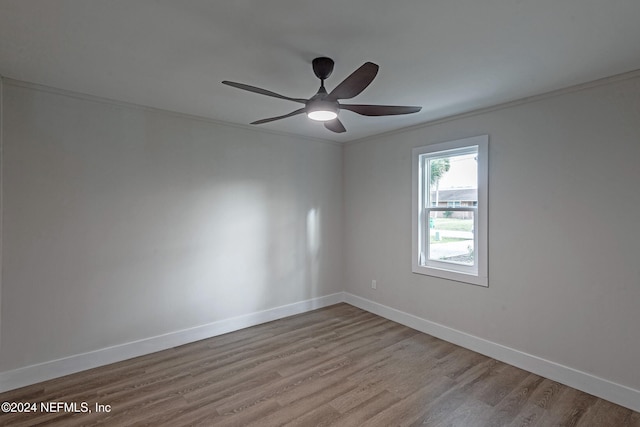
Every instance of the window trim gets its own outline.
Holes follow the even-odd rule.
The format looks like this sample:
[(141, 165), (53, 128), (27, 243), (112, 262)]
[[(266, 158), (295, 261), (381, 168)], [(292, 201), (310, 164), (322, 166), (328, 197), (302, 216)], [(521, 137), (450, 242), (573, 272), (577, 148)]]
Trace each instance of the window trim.
[[(412, 150), (412, 272), (487, 287), (488, 283), (488, 139), (488, 135), (478, 136), (417, 147)], [(423, 208), (426, 184), (427, 174), (422, 173), (424, 154), (446, 155), (448, 150), (452, 155), (462, 154), (465, 150), (477, 146), (478, 170), (478, 186), (477, 190), (478, 202), (476, 207), (461, 207), (457, 208), (437, 207)], [(448, 263), (431, 260), (427, 262), (422, 261), (425, 255), (422, 242), (426, 239), (425, 235), (428, 231), (428, 220), (424, 220), (424, 213), (426, 209), (440, 211), (455, 210), (474, 211), (474, 247), (476, 258), (476, 265), (472, 269), (465, 265), (461, 268)]]

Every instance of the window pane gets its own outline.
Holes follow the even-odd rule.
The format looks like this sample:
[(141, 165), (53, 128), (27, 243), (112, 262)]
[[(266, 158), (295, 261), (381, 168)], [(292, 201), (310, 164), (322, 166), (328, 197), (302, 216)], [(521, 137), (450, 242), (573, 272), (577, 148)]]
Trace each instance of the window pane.
[(470, 211), (431, 211), (429, 215), (429, 259), (432, 260), (473, 266), (475, 264), (474, 243), (474, 212)]
[(477, 191), (478, 184), (477, 177), (477, 153), (458, 155), (429, 159), (427, 163), (427, 172), (429, 173), (428, 184), (429, 189), (428, 194), (429, 201), (426, 206), (437, 207), (446, 207), (477, 206)]

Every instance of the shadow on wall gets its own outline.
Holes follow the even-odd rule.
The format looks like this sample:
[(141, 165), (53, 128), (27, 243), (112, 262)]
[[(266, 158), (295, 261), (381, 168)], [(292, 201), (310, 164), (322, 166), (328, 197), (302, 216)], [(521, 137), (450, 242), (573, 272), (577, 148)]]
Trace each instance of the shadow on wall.
[[(288, 304), (317, 296), (319, 290), (321, 238), (321, 220), (319, 208), (311, 208), (304, 214), (299, 201), (286, 191), (273, 193), (272, 188), (263, 182), (255, 180), (245, 180), (219, 186), (208, 194), (202, 194), (188, 216), (177, 222), (191, 224), (184, 232), (189, 234), (190, 248), (182, 248), (193, 260), (183, 259), (183, 265), (192, 266), (181, 274), (174, 276), (175, 280), (188, 280), (192, 285), (188, 287), (187, 306), (200, 311), (201, 322), (214, 313), (216, 318), (226, 318)], [(181, 298), (175, 294), (171, 298)]]

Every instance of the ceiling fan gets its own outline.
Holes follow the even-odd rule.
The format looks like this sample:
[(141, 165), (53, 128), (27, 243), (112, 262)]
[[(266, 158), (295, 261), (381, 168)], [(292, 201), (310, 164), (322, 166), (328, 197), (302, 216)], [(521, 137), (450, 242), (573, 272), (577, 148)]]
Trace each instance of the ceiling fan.
[(346, 132), (345, 128), (338, 118), (338, 113), (341, 109), (349, 110), (361, 115), (370, 116), (381, 116), (409, 114), (419, 112), (422, 108), (417, 106), (402, 106), (355, 104), (341, 104), (337, 100), (353, 98), (362, 92), (373, 80), (378, 72), (379, 66), (371, 62), (367, 62), (357, 69), (330, 92), (325, 89), (324, 82), (332, 73), (334, 66), (334, 61), (326, 57), (317, 57), (312, 62), (313, 72), (322, 81), (317, 93), (309, 99), (287, 97), (271, 91), (240, 83), (228, 81), (223, 81), (222, 83), (233, 87), (260, 94), (304, 104), (304, 107), (287, 114), (255, 121), (251, 123), (255, 125), (270, 122), (305, 113), (310, 119), (323, 122), (326, 128), (337, 133)]

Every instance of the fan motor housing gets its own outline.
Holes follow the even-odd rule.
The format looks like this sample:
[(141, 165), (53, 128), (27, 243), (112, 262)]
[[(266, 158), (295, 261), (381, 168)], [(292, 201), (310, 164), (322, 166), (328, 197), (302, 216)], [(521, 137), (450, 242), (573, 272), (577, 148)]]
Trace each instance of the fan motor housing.
[[(340, 109), (337, 101), (328, 100), (323, 97), (319, 97), (315, 96), (305, 104), (305, 111), (308, 117), (314, 120), (324, 121), (336, 117)], [(318, 118), (314, 117), (314, 113), (318, 112), (333, 113), (333, 117), (322, 118)]]

